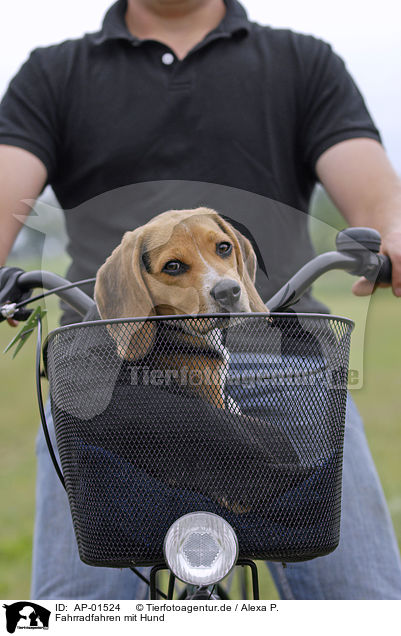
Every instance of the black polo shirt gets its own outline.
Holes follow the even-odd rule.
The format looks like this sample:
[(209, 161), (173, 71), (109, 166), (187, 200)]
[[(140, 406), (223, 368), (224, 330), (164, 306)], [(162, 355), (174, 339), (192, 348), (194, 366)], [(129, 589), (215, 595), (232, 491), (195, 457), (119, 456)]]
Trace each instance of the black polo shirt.
[(166, 45), (150, 40), (139, 40), (130, 34), (125, 23), (126, 0), (120, 0), (107, 12), (101, 32), (33, 51), (8, 88), (0, 107), (0, 143), (22, 147), (40, 158), (48, 170), (48, 179), (65, 211), (73, 263), (69, 275), (74, 278), (92, 275), (119, 241), (123, 232), (147, 221), (153, 215), (173, 207), (194, 207), (200, 204), (210, 205), (248, 228), (260, 250), (268, 277), (264, 273), (257, 284), (266, 299), (290, 273), (312, 255), (305, 215), (316, 179), (315, 163), (327, 148), (347, 138), (367, 137), (379, 140), (379, 135), (365, 107), (364, 101), (342, 62), (329, 45), (313, 37), (251, 23), (237, 0), (226, 0), (226, 14), (222, 22), (180, 61)]

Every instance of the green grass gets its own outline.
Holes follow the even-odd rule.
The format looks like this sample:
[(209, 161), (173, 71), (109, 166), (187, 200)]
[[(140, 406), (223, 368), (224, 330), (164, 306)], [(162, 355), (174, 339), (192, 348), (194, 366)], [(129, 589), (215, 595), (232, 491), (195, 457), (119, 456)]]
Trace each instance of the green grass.
[[(391, 512), (398, 538), (401, 545), (401, 471), (400, 452), (401, 374), (400, 370), (401, 352), (400, 326), (401, 304), (387, 291), (377, 292), (370, 303), (352, 297), (349, 291), (351, 279), (333, 274), (325, 277), (317, 287), (318, 296), (329, 304), (333, 312), (355, 318), (362, 326), (366, 321), (366, 330), (356, 331), (354, 345), (364, 350), (363, 387), (352, 392), (364, 419), (366, 431)], [(29, 598), (31, 559), (31, 546), (34, 512), (35, 470), (34, 447), (39, 419), (35, 400), (33, 367), (34, 341), (25, 346), (14, 361), (10, 354), (0, 355), (2, 422), (0, 461), (1, 468), (0, 477), (1, 516), (0, 523), (0, 597), (6, 599)], [(260, 564), (262, 598), (277, 599), (277, 593), (264, 565)], [(2, 324), (0, 331), (0, 352), (16, 332)], [(51, 312), (51, 323), (56, 324), (54, 303)], [(359, 350), (355, 363), (356, 367), (360, 363), (361, 355)]]
[[(1, 503), (0, 524), (0, 598), (8, 599), (21, 598), (29, 598), (31, 565), (32, 541), (35, 501), (35, 473), (36, 469), (35, 450), (35, 440), (39, 423), (39, 415), (36, 401), (34, 368), (35, 346), (36, 334), (32, 336), (13, 360), (11, 351), (3, 355), (3, 350), (18, 331), (1, 322), (0, 329), (0, 393), (1, 415), (0, 474), (0, 499)], [(53, 298), (48, 301), (49, 320), (50, 328), (55, 328), (59, 315), (57, 301)], [(61, 260), (48, 269), (63, 273), (66, 261)], [(34, 269), (41, 266), (37, 263), (28, 263), (26, 269)]]

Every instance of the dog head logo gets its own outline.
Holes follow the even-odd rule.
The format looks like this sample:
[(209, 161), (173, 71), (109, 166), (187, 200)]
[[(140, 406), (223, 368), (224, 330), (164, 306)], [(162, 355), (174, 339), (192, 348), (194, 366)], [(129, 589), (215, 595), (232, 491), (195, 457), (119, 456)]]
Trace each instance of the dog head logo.
[(5, 604), (3, 606), (6, 611), (6, 627), (8, 632), (12, 634), (17, 629), (48, 629), (49, 619), (51, 612), (43, 607), (30, 601), (21, 601), (9, 605)]

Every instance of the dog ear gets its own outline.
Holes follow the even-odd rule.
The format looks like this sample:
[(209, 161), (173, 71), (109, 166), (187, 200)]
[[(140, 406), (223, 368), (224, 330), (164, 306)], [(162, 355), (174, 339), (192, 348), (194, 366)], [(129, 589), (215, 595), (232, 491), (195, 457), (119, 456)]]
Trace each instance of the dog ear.
[(250, 279), (253, 284), (255, 282), (257, 266), (257, 258), (255, 252), (249, 239), (239, 232), (236, 228), (232, 227), (232, 229), (237, 239), (239, 244), (242, 257), (243, 263)]
[(218, 214), (218, 223), (222, 228), (233, 240), (238, 263), (239, 273), (243, 281), (248, 296), (251, 312), (264, 312), (269, 313), (268, 309), (260, 297), (254, 285), (256, 276), (257, 262), (257, 258), (251, 243), (247, 238), (229, 223), (222, 219)]
[(246, 237), (233, 227), (233, 231), (237, 239), (239, 244), (243, 262), (243, 279), (250, 305), (251, 312), (270, 312), (263, 302), (255, 287), (255, 283), (257, 266), (257, 258), (251, 243), (247, 237)]
[[(143, 228), (138, 228), (134, 231), (125, 233), (122, 240), (98, 271), (95, 286), (95, 299), (101, 318), (106, 320), (117, 318), (147, 317), (154, 314), (153, 303), (143, 278), (142, 269)], [(117, 344), (119, 357), (136, 359), (144, 357), (153, 344), (156, 328), (155, 324), (151, 320), (142, 322), (118, 323), (107, 326)]]

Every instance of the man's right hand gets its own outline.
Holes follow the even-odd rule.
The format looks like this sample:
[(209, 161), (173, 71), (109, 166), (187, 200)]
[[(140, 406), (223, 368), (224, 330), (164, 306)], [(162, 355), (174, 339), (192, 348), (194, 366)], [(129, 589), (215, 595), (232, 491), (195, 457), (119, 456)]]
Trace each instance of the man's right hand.
[[(18, 285), (18, 277), (25, 271), (20, 268), (14, 267), (0, 267), (0, 307), (7, 303), (18, 303), (28, 299), (31, 295), (32, 291), (30, 290), (27, 292), (20, 289)], [(12, 317), (7, 319), (7, 322), (12, 326), (18, 326), (18, 321)], [(24, 314), (27, 311), (23, 306), (20, 311)], [(25, 319), (25, 315), (17, 316), (17, 318)]]

